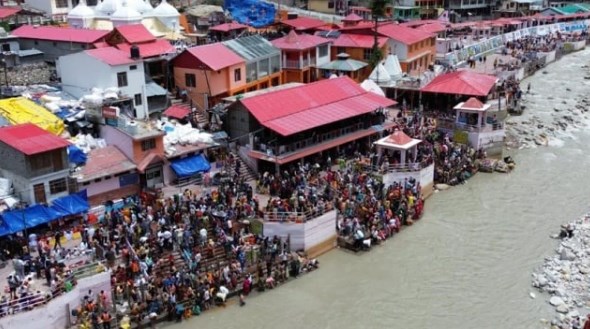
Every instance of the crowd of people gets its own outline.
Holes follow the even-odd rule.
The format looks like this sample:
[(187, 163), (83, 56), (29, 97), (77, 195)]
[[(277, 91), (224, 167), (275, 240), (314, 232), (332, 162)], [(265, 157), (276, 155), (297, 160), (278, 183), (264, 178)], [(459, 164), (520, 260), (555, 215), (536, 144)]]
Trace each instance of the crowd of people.
[[(236, 184), (231, 180), (199, 195), (188, 190), (171, 198), (159, 198), (151, 205), (141, 198), (129, 202), (127, 206), (108, 210), (100, 227), (93, 236), (88, 236), (88, 243), (98, 245), (105, 250), (105, 257), (112, 274), (113, 298), (119, 312), (129, 315), (131, 321), (139, 326), (155, 322), (162, 318), (178, 322), (215, 306), (223, 305), (229, 296), (235, 294), (240, 295), (240, 303), (244, 305), (246, 296), (254, 289), (272, 289), (276, 284), (318, 267), (317, 261), (307, 259), (303, 254), (292, 252), (284, 238), (263, 236), (252, 232), (250, 224), (258, 215), (258, 201), (245, 184)], [(93, 307), (89, 310), (83, 307), (77, 310), (79, 322), (82, 326), (101, 322), (101, 307)], [(96, 233), (105, 231), (109, 234)]]

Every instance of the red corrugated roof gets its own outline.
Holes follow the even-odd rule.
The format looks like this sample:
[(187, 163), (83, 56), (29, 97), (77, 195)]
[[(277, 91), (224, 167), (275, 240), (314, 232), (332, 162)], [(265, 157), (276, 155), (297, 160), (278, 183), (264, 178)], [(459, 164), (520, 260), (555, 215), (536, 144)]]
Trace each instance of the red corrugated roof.
[(387, 142), (391, 144), (403, 146), (413, 141), (414, 140), (402, 131), (400, 130), (396, 130), (387, 138)]
[(231, 23), (226, 23), (217, 25), (210, 28), (209, 29), (210, 31), (223, 32), (228, 32), (234, 30), (246, 29), (249, 26), (235, 22), (229, 22)]
[(430, 33), (407, 27), (395, 24), (389, 24), (378, 27), (378, 32), (383, 35), (394, 40), (402, 43), (408, 45), (414, 44), (421, 41), (434, 37), (434, 35)]
[(150, 152), (146, 157), (142, 159), (138, 165), (137, 163), (137, 168), (139, 172), (143, 173), (147, 167), (151, 164), (152, 164), (165, 161), (164, 160), (164, 158), (160, 155), (153, 152)]
[(281, 22), (284, 24), (288, 26), (290, 26), (296, 29), (301, 31), (304, 30), (314, 29), (329, 24), (321, 20), (307, 17), (299, 17), (297, 18), (288, 20)]
[(125, 25), (116, 27), (115, 30), (119, 32), (119, 33), (126, 41), (126, 42), (131, 44), (148, 42), (156, 40), (155, 36), (151, 34), (147, 28), (142, 24), (133, 24), (131, 25)]
[(358, 15), (354, 13), (351, 13), (342, 19), (342, 21), (351, 22), (356, 22), (361, 21), (364, 19)]
[(109, 47), (111, 46), (106, 42), (97, 42), (92, 45), (96, 48), (100, 48)]
[[(333, 42), (333, 46), (338, 47), (364, 48), (369, 49), (373, 47), (374, 41), (374, 36), (369, 35), (349, 34), (342, 34)], [(378, 44), (380, 48), (384, 46), (387, 42), (387, 38), (383, 37), (378, 37)]]
[(26, 155), (32, 155), (66, 147), (71, 144), (66, 140), (52, 134), (31, 123), (2, 127), (0, 129), (0, 140), (11, 147)]
[(0, 7), (0, 19), (4, 19), (12, 16), (16, 14), (22, 10), (20, 7)]
[[(171, 45), (169, 41), (163, 39), (159, 39), (152, 42), (136, 44), (140, 51), (140, 58), (146, 58), (164, 55), (174, 53), (176, 52), (176, 48)], [(123, 43), (115, 46), (119, 49), (129, 54), (132, 45), (127, 43)]]
[(433, 19), (428, 19), (426, 20), (419, 20), (411, 21), (398, 24), (400, 25), (408, 27), (416, 27), (421, 26), (427, 24), (437, 23), (441, 23), (441, 21)]
[(221, 43), (213, 43), (215, 44), (204, 45), (190, 48), (186, 50), (188, 52), (212, 70), (216, 71), (230, 66), (245, 62), (243, 59)]
[(110, 145), (104, 148), (99, 148), (91, 150), (88, 154), (88, 159), (85, 165), (78, 174), (80, 174), (79, 181), (87, 181), (106, 176), (119, 174), (136, 168), (136, 165), (132, 162), (115, 146)]
[(484, 104), (476, 98), (475, 97), (471, 97), (465, 102), (464, 103), (462, 107), (466, 108), (475, 109), (480, 109), (484, 107)]
[(301, 86), (268, 93), (244, 99), (240, 101), (262, 125), (284, 136), (289, 136), (293, 134), (338, 121), (374, 111), (381, 107), (388, 107), (397, 103), (391, 100), (366, 91), (348, 77), (333, 78)]
[(38, 26), (24, 25), (12, 31), (11, 34), (20, 38), (67, 42), (82, 43), (94, 43), (99, 41), (105, 37), (110, 31), (98, 30), (82, 29), (47, 26)]
[(361, 22), (360, 22), (355, 25), (347, 26), (343, 26), (339, 28), (339, 30), (344, 31), (362, 30), (369, 29), (373, 29), (374, 27), (374, 23), (372, 22), (367, 21), (363, 21)]
[(439, 75), (427, 85), (421, 89), (424, 92), (447, 94), (465, 95), (472, 96), (487, 96), (490, 92), (496, 83), (497, 79), (495, 76), (477, 73), (465, 70)]
[(431, 23), (433, 24), (428, 24), (422, 25), (416, 28), (417, 29), (424, 32), (431, 33), (438, 33), (442, 32), (446, 30), (446, 26), (442, 24), (438, 23)]
[(293, 29), (287, 36), (271, 41), (274, 46), (282, 50), (303, 50), (317, 47), (318, 45), (325, 44), (330, 42), (330, 40), (318, 36), (306, 34), (302, 34), (298, 35)]
[(186, 118), (190, 112), (190, 107), (185, 104), (176, 104), (171, 106), (167, 109), (163, 113), (165, 116), (181, 120)]
[(118, 49), (114, 47), (105, 47), (101, 48), (86, 50), (85, 53), (111, 66), (116, 66), (130, 64), (137, 62), (137, 60), (131, 59), (129, 53)]

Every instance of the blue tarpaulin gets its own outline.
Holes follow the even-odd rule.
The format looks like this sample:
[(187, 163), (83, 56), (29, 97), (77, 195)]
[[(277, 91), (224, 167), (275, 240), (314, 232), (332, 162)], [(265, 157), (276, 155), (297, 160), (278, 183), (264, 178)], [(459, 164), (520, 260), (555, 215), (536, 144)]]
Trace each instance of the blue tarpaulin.
[(77, 165), (81, 165), (85, 164), (87, 160), (87, 156), (81, 149), (74, 145), (69, 145), (68, 148), (68, 152), (69, 160), (71, 163), (75, 163)]
[(86, 190), (81, 191), (81, 192), (57, 199), (53, 201), (53, 205), (49, 207), (37, 204), (23, 209), (18, 209), (1, 213), (2, 220), (0, 224), (0, 236), (11, 234), (41, 225), (45, 224), (66, 216), (80, 214), (87, 211), (89, 208)]
[(246, 24), (258, 28), (267, 26), (275, 23), (276, 10), (273, 4), (268, 3), (258, 0), (225, 0), (224, 9), (230, 12), (234, 20), (242, 24)]
[(3, 213), (2, 216), (5, 229), (0, 228), (0, 234), (4, 233), (6, 234), (15, 233), (23, 230), (26, 228), (30, 228), (53, 221), (61, 217), (59, 213), (43, 205), (34, 205), (24, 209), (19, 209)]
[(201, 172), (206, 172), (210, 170), (211, 166), (203, 154), (190, 156), (182, 159), (172, 161), (171, 166), (178, 178), (182, 178), (189, 177)]
[(87, 200), (85, 191), (84, 189), (83, 193), (73, 194), (63, 197), (57, 199), (52, 202), (52, 206), (50, 208), (54, 211), (58, 213), (61, 217), (80, 214), (88, 211), (89, 207)]

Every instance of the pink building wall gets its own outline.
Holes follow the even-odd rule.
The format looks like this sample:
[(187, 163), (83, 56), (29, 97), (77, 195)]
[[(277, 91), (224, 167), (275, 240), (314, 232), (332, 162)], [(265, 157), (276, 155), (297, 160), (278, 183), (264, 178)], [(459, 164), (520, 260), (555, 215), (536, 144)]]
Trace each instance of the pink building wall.
[(89, 197), (103, 193), (109, 192), (120, 188), (119, 181), (119, 177), (112, 177), (109, 179), (103, 179), (98, 182), (91, 181), (89, 185), (81, 186), (81, 188), (85, 188)]
[(133, 143), (132, 138), (123, 132), (114, 127), (104, 125), (101, 129), (101, 136), (104, 138), (108, 145), (113, 145), (117, 147), (120, 151), (133, 161), (134, 157)]

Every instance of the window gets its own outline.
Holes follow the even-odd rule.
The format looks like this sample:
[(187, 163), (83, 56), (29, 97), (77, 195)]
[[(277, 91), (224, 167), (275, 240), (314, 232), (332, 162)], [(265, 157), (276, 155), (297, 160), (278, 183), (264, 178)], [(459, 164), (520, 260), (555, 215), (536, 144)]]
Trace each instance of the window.
[(134, 101), (136, 106), (138, 106), (142, 105), (142, 95), (141, 93), (139, 94), (135, 94), (134, 97)]
[(87, 0), (86, 2), (87, 6), (96, 6), (98, 4), (98, 0)]
[(191, 74), (187, 73), (185, 75), (185, 86), (191, 88), (195, 88), (196, 86), (196, 79), (195, 74)]
[(61, 178), (61, 179), (54, 180), (49, 182), (50, 192), (52, 195), (67, 191), (67, 183), (65, 178)]
[(2, 44), (2, 50), (3, 52), (7, 52), (10, 51), (10, 45), (6, 43), (7, 44)]
[(66, 0), (55, 0), (56, 8), (67, 8), (68, 6), (68, 1)]
[(337, 47), (337, 54), (346, 53), (346, 49), (343, 47)]
[(328, 4), (328, 8), (330, 9), (334, 9), (335, 5), (334, 1), (329, 1)]
[(52, 158), (46, 155), (48, 154), (38, 154), (30, 157), (30, 163), (32, 172), (33, 171), (41, 170), (52, 167), (51, 159)]
[(363, 56), (364, 60), (370, 60), (372, 56), (373, 50), (372, 48), (368, 49), (364, 49)]
[(145, 151), (153, 149), (156, 147), (156, 143), (155, 139), (151, 138), (153, 139), (147, 139), (142, 141), (141, 143), (142, 151)]
[(328, 45), (323, 45), (319, 47), (319, 57), (323, 57), (328, 56)]
[(127, 75), (127, 73), (125, 72), (119, 72), (118, 74), (117, 72), (117, 77), (118, 87), (124, 87), (128, 86)]
[(130, 68), (130, 70), (137, 70), (137, 65), (131, 65)]
[(234, 70), (234, 81), (236, 82), (241, 81), (241, 69), (239, 68)]

